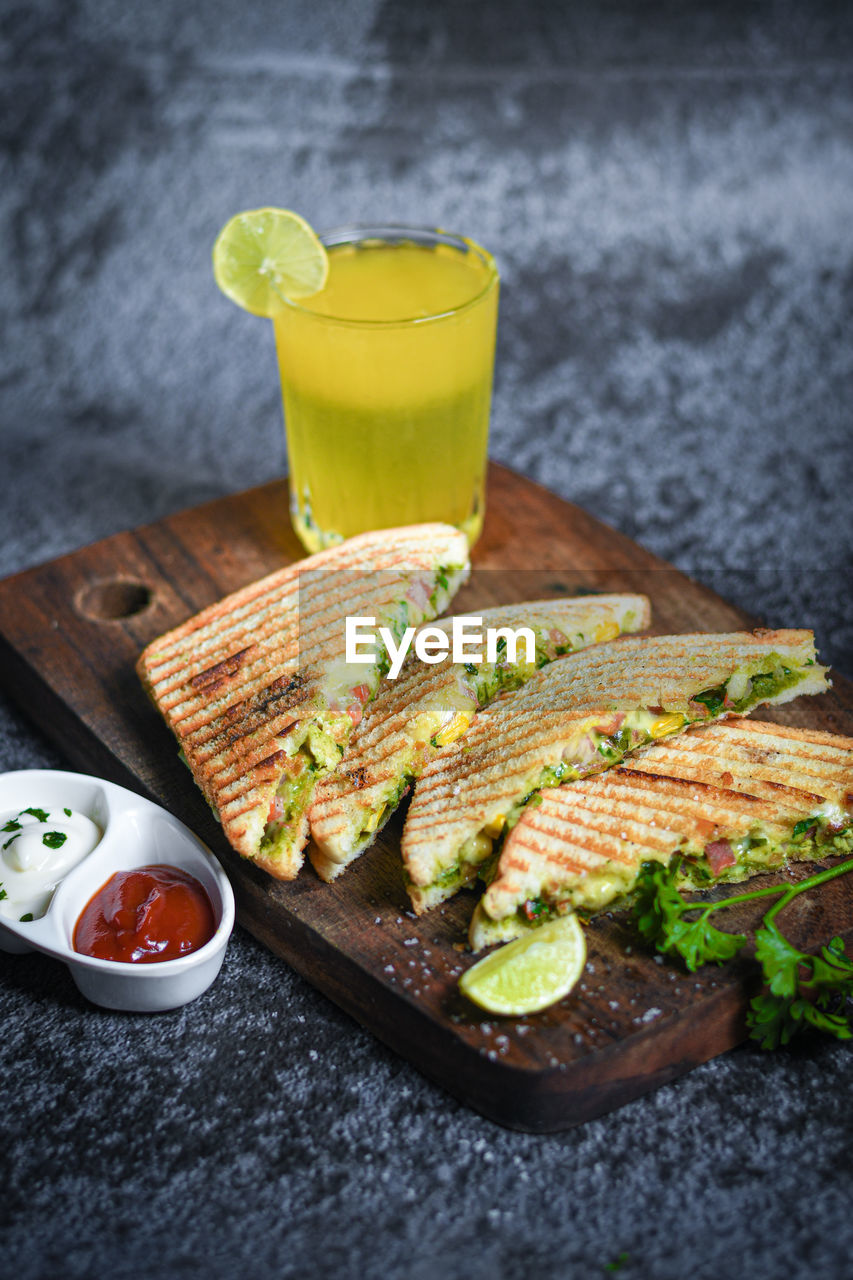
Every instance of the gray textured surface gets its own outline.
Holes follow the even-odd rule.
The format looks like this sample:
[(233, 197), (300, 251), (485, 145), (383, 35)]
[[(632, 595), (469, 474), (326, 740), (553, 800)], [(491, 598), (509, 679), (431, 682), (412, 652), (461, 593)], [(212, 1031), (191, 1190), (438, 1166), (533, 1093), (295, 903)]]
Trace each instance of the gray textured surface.
[[(119, 529), (266, 479), (285, 468), (272, 333), (216, 294), (208, 254), (218, 227), (236, 210), (270, 202), (295, 207), (319, 227), (377, 218), (442, 224), (475, 236), (496, 254), (504, 277), (491, 452), (571, 498), (776, 624), (815, 625), (825, 654), (853, 674), (850, 511), (853, 282), (853, 25), (846, 5), (464, 3), (147, 3), (0, 2), (0, 307), (0, 406), (5, 482), (0, 517), (0, 572), (10, 572)], [(626, 1277), (842, 1276), (850, 1273), (849, 1051), (822, 1043), (768, 1057), (744, 1048), (614, 1115), (557, 1138), (514, 1136), (463, 1110), (375, 1042), (240, 932), (214, 989), (183, 1012), (150, 1020), (97, 1013), (83, 1004), (62, 968), (42, 959), (3, 959), (3, 1262), (15, 1276), (239, 1276), (594, 1276), (624, 1249)], [(62, 756), (3, 703), (0, 768), (63, 764)]]

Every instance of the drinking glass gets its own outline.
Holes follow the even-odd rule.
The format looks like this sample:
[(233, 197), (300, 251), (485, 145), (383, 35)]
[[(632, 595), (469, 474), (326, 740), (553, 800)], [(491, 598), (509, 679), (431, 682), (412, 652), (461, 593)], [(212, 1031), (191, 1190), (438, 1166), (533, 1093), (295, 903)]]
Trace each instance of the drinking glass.
[(350, 226), (320, 236), (329, 253), (330, 271), (326, 287), (312, 298), (285, 302), (273, 319), (282, 390), (289, 461), (291, 517), (300, 540), (311, 553), (364, 530), (438, 520), (460, 527), (472, 545), (483, 529), (487, 448), (499, 287), (498, 271), (490, 254), (469, 239), (434, 229), (389, 226)]

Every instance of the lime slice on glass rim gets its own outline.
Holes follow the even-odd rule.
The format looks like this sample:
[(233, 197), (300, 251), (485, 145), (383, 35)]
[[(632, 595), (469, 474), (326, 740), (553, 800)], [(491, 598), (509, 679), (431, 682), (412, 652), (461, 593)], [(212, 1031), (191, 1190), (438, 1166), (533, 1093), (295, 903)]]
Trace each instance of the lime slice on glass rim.
[(228, 221), (219, 234), (213, 248), (213, 269), (216, 282), (223, 293), (252, 314), (269, 317), (282, 308), (283, 300), (309, 297), (324, 288), (328, 275), (328, 255), (317, 235), (304, 219), (291, 211), (272, 207), (240, 212)]
[(463, 994), (476, 1005), (493, 1014), (515, 1016), (538, 1012), (566, 996), (579, 980), (586, 962), (586, 944), (583, 931), (576, 915), (572, 913), (547, 922), (486, 956), (463, 974), (458, 985)]

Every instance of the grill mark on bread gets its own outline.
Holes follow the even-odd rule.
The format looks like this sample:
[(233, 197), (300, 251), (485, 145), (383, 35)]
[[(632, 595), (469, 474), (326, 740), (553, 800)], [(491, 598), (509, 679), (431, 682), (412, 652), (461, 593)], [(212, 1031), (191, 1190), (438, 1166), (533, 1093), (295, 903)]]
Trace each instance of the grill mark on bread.
[(194, 688), (208, 690), (212, 687), (217, 687), (228, 678), (232, 677), (240, 670), (247, 654), (251, 652), (253, 646), (249, 645), (204, 671), (190, 678), (189, 684)]
[(279, 749), (258, 763), (257, 769), (261, 769), (278, 764), (283, 764), (289, 759), (283, 749)]

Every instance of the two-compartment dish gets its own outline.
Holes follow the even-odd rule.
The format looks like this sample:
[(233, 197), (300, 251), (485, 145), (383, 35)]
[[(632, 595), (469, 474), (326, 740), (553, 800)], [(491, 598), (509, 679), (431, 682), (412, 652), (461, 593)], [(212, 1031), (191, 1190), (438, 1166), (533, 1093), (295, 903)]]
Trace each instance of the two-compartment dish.
[[(217, 977), (234, 923), (234, 899), (230, 884), (218, 861), (194, 834), (163, 808), (115, 784), (86, 775), (60, 771), (28, 770), (0, 774), (0, 949), (17, 954), (35, 949), (66, 963), (79, 990), (91, 1001), (108, 1008), (137, 1012), (154, 1012), (177, 1008), (202, 994)], [(135, 963), (84, 954), (75, 947), (75, 931), (85, 909), (114, 877), (144, 868), (173, 869), (191, 877), (199, 897), (208, 899), (212, 913), (211, 936), (195, 949), (170, 960), (147, 956), (147, 962)]]

